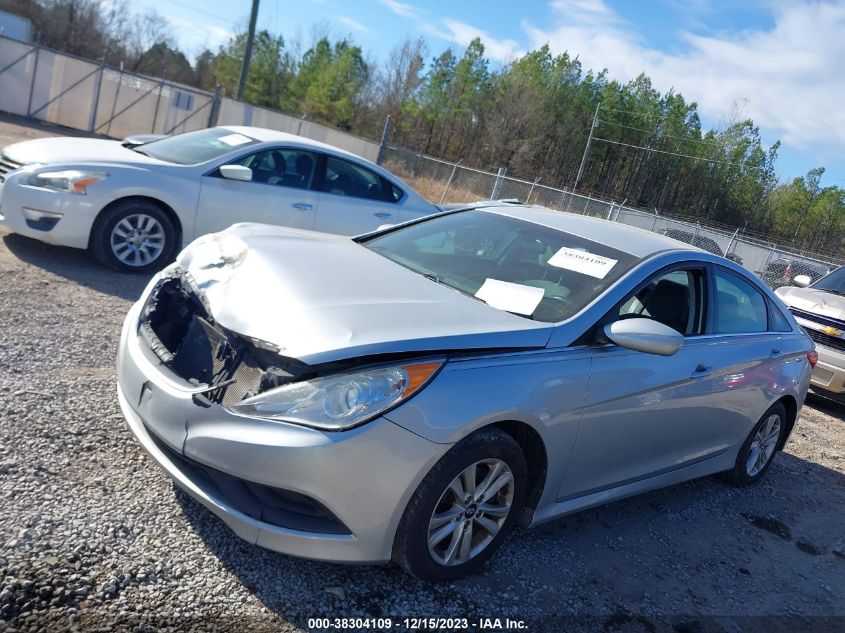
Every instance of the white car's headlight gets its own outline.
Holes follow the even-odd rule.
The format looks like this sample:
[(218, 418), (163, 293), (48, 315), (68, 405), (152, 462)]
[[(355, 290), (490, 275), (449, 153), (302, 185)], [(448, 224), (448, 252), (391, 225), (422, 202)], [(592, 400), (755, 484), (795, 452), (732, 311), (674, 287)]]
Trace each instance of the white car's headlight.
[(107, 177), (106, 173), (77, 170), (63, 170), (65, 171), (45, 172), (35, 174), (29, 177), (28, 184), (32, 186), (58, 191), (79, 194), (86, 194), (88, 187)]
[(426, 384), (443, 365), (443, 361), (426, 361), (340, 374), (287, 384), (228, 406), (228, 410), (239, 415), (289, 422), (326, 430), (340, 430), (349, 428), (365, 422), (411, 396)]

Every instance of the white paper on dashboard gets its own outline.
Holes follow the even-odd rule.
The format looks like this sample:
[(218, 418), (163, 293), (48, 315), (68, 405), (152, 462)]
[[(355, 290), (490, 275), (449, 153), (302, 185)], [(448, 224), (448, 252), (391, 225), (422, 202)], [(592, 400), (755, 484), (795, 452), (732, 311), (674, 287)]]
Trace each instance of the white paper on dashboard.
[(524, 315), (531, 315), (536, 309), (544, 295), (544, 289), (487, 278), (481, 287), (474, 295), (492, 307), (506, 311)]
[(548, 264), (557, 267), (588, 275), (600, 279), (606, 278), (605, 277), (619, 260), (612, 259), (594, 254), (587, 251), (564, 247), (560, 249), (548, 260)]
[(250, 138), (238, 133), (233, 133), (218, 138), (219, 141), (231, 146), (236, 146), (250, 142)]

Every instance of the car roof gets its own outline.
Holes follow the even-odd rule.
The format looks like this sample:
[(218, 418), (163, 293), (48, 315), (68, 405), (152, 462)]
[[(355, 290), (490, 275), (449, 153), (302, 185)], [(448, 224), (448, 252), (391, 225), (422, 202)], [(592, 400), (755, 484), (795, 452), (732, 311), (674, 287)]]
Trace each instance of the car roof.
[(336, 154), (348, 156), (360, 161), (365, 160), (358, 156), (335, 146), (317, 141), (293, 134), (276, 130), (250, 126), (243, 126), (228, 125), (220, 127), (229, 131), (241, 134), (255, 139), (261, 142), (279, 142), (294, 143), (303, 146), (311, 147), (315, 149), (326, 150)]
[(689, 251), (696, 254), (706, 252), (702, 249), (654, 232), (624, 224), (594, 217), (559, 211), (536, 205), (493, 204), (472, 207), (480, 210), (499, 214), (535, 223), (591, 240), (643, 259), (660, 251), (675, 250)]

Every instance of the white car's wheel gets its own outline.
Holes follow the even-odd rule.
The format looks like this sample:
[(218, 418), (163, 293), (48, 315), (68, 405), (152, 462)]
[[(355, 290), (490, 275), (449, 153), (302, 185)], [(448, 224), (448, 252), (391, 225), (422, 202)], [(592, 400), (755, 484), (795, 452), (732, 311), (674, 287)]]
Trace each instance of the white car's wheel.
[(177, 252), (178, 233), (173, 222), (167, 213), (154, 203), (144, 200), (127, 200), (116, 203), (101, 215), (92, 231), (91, 248), (94, 254), (100, 262), (110, 267), (129, 272), (146, 273), (156, 271), (171, 261)]

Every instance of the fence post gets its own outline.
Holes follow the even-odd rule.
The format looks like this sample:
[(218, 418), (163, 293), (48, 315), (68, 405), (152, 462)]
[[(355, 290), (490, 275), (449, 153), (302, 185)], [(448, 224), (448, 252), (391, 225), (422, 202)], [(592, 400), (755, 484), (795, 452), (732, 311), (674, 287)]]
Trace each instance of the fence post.
[(613, 217), (614, 204), (611, 200), (607, 215), (605, 219), (610, 221)]
[(589, 193), (585, 199), (584, 210), (583, 208), (582, 214), (585, 215), (587, 214), (588, 205), (591, 200), (591, 197)]
[(97, 112), (98, 114), (98, 108), (105, 65), (105, 56), (103, 56), (96, 82), (94, 92), (91, 113), (89, 119), (89, 125), (88, 129), (90, 133), (95, 131)]
[(731, 249), (735, 247), (735, 244), (738, 236), (739, 228), (737, 228), (731, 239), (727, 248), (725, 252), (725, 256), (729, 255), (731, 253)]
[(491, 194), (491, 200), (495, 200), (498, 198), (501, 187), (502, 181), (504, 177), (506, 172), (506, 168), (500, 167), (498, 170), (497, 174)]
[(381, 165), (384, 159), (384, 155), (389, 142), (391, 127), (391, 114), (388, 114), (386, 118), (379, 146), (379, 150), (377, 155), (376, 164)]
[(213, 127), (217, 125), (221, 103), (222, 87), (219, 83), (215, 87), (215, 91), (212, 97), (211, 109), (209, 114), (208, 127)]
[(454, 164), (445, 188), (442, 195), (440, 200), (440, 204), (443, 204), (446, 195), (456, 172), (457, 168), (462, 161), (463, 160), (459, 160), (458, 163)]
[(655, 214), (651, 231), (654, 232), (655, 232), (658, 216), (659, 215)]
[(533, 181), (526, 199), (526, 204), (530, 204), (530, 198), (536, 185), (539, 181), (541, 178), (539, 177)]
[(41, 46), (39, 37), (35, 50), (35, 54), (33, 70), (30, 88), (27, 110), (27, 117), (29, 117), (32, 109), (32, 104), (37, 73), (38, 68), (39, 56)]
[(156, 125), (158, 112), (159, 112), (162, 93), (165, 85), (165, 80), (163, 76), (159, 84), (157, 97), (155, 106), (154, 111), (154, 115), (151, 129), (151, 133), (154, 134)]

